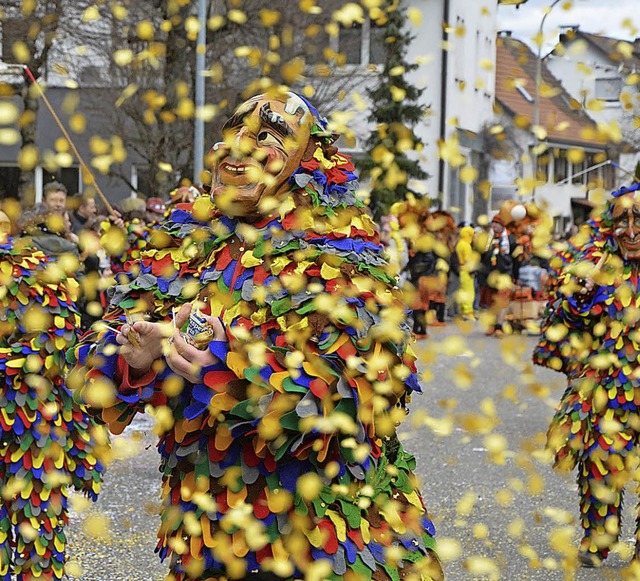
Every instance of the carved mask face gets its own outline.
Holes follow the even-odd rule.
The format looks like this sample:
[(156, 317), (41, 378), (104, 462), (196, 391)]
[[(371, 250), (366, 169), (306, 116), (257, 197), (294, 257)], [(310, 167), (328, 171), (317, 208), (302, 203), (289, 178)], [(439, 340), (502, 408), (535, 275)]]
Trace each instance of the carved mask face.
[(253, 98), (241, 105), (223, 127), (224, 141), (214, 145), (211, 152), (213, 157), (212, 192), (218, 206), (226, 215), (250, 221), (254, 221), (274, 211), (290, 189), (288, 179), (300, 165), (310, 140), (310, 129), (313, 117), (304, 101), (292, 93), (287, 93), (277, 97), (262, 95)]
[(11, 222), (9, 218), (5, 212), (0, 211), (0, 242), (5, 242), (8, 238), (11, 232)]
[(628, 194), (619, 197), (614, 201), (612, 210), (614, 237), (618, 243), (621, 254), (625, 260), (631, 260), (635, 261), (640, 260), (640, 200), (636, 200), (632, 194)]

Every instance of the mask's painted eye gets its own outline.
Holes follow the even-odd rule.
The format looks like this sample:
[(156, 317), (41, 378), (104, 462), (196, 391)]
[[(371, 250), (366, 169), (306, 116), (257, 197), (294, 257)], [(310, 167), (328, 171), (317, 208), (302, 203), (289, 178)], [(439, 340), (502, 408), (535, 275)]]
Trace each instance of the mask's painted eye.
[(257, 136), (257, 140), (258, 144), (268, 144), (281, 145), (281, 143), (271, 132), (264, 130), (259, 132)]

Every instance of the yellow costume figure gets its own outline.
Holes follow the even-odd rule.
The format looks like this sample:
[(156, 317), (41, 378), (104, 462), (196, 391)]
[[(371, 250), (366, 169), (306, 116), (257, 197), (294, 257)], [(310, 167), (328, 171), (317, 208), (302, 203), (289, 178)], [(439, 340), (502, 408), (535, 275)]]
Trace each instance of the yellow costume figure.
[(456, 244), (455, 250), (458, 260), (459, 266), (460, 288), (457, 294), (457, 299), (461, 315), (466, 318), (473, 319), (473, 307), (475, 296), (473, 273), (478, 266), (479, 255), (473, 249), (472, 245), (474, 233), (473, 227), (469, 226), (465, 226), (460, 229), (458, 242)]

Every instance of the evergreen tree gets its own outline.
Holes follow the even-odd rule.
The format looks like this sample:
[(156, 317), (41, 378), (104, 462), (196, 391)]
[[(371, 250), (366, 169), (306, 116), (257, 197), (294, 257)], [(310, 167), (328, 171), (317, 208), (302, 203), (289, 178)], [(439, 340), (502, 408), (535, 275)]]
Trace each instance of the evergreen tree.
[(385, 29), (386, 59), (376, 87), (366, 90), (372, 104), (372, 110), (368, 120), (376, 126), (366, 142), (366, 157), (359, 163), (363, 177), (371, 178), (371, 196), (370, 207), (376, 218), (384, 214), (395, 201), (404, 200), (409, 192), (408, 181), (412, 179), (422, 180), (429, 176), (417, 161), (408, 157), (408, 151), (420, 151), (424, 145), (412, 129), (424, 115), (426, 107), (418, 102), (423, 92), (408, 81), (407, 74), (417, 68), (418, 64), (411, 64), (406, 61), (406, 52), (414, 36), (406, 28), (407, 21), (405, 11), (400, 5), (400, 0), (387, 0)]

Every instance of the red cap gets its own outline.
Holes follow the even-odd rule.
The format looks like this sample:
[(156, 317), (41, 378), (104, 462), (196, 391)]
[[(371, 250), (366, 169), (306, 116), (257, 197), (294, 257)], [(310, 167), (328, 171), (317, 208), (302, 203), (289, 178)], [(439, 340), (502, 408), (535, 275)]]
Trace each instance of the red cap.
[(157, 197), (152, 197), (147, 200), (146, 205), (146, 210), (160, 214), (164, 214), (166, 207), (162, 199)]

